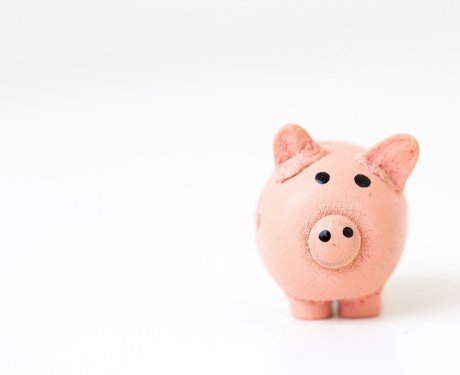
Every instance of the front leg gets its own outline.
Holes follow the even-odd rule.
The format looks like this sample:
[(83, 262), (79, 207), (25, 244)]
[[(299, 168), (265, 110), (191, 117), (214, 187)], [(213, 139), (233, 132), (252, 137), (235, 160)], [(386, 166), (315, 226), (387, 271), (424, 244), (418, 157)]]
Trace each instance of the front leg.
[(371, 295), (359, 298), (339, 301), (339, 316), (347, 318), (362, 318), (371, 317), (379, 315), (381, 307), (381, 290)]
[(314, 301), (302, 300), (290, 297), (289, 298), (291, 310), (294, 317), (301, 320), (312, 320), (325, 319), (331, 316), (331, 301)]

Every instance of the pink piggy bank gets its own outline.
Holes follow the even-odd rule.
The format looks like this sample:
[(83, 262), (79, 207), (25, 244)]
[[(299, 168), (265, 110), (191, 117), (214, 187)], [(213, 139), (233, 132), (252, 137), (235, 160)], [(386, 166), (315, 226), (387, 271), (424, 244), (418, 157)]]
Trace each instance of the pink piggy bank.
[(265, 186), (258, 205), (256, 217), (257, 243), (263, 260), (270, 273), (285, 292), (290, 302), (292, 314), (299, 319), (323, 319), (332, 315), (331, 302), (338, 301), (338, 312), (340, 316), (350, 318), (372, 317), (379, 314), (382, 288), (400, 259), (405, 239), (407, 210), (403, 191), (406, 180), (415, 166), (418, 156), (418, 143), (411, 135), (395, 135), (366, 150), (350, 144), (335, 142), (316, 143), (305, 130), (296, 125), (285, 125), (277, 134), (274, 141), (274, 153), (276, 169)]

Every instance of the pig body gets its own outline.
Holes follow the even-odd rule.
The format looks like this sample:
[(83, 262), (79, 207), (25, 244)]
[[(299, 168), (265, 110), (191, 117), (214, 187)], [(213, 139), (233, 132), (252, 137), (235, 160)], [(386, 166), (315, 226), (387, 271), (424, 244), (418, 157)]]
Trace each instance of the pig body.
[(354, 145), (333, 142), (317, 144), (302, 128), (295, 125), (286, 125), (276, 136), (274, 146), (276, 169), (265, 186), (258, 205), (256, 221), (258, 247), (263, 260), (270, 273), (288, 296), (294, 316), (300, 319), (319, 319), (331, 316), (331, 301), (339, 301), (339, 314), (344, 317), (366, 317), (380, 314), (380, 291), (400, 259), (404, 243), (406, 230), (406, 203), (403, 194), (404, 182), (414, 167), (418, 154), (418, 145), (414, 138), (407, 135), (398, 135), (391, 137), (367, 151)]

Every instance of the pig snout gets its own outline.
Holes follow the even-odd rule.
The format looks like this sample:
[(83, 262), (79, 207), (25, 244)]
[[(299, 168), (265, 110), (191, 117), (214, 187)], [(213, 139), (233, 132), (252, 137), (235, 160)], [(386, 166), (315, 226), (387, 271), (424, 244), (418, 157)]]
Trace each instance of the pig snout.
[(313, 225), (308, 236), (308, 245), (311, 254), (315, 261), (322, 266), (332, 269), (337, 269), (345, 266), (349, 264), (355, 259), (359, 252), (361, 247), (361, 235), (359, 229), (351, 219), (340, 215), (330, 215), (322, 218)]

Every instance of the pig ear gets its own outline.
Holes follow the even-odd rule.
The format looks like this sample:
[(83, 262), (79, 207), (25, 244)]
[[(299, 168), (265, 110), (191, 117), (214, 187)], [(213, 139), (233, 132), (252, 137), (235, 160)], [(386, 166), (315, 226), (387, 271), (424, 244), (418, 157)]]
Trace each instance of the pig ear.
[(379, 176), (383, 180), (391, 184), (396, 191), (402, 191), (406, 181), (413, 169), (418, 159), (419, 149), (418, 143), (414, 137), (404, 134), (400, 134), (389, 137), (371, 148), (364, 153), (363, 158), (373, 172)]
[(283, 182), (299, 173), (304, 169), (326, 154), (326, 151), (317, 144), (304, 129), (297, 125), (293, 124), (289, 124), (282, 127), (275, 136), (274, 145), (273, 144), (275, 162), (277, 167), (276, 174), (276, 178), (277, 182)]

